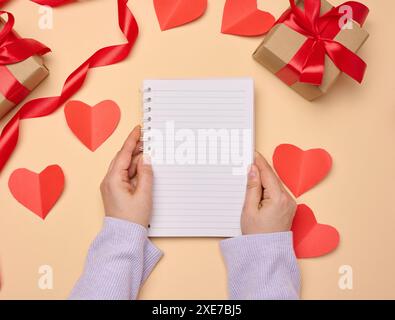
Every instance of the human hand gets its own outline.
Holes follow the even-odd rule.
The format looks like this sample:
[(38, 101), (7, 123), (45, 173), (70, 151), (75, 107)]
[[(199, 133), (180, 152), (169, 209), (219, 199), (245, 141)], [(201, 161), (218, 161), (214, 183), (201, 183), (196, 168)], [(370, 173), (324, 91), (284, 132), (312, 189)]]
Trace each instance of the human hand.
[(251, 166), (248, 176), (248, 183), (245, 201), (241, 218), (241, 229), (243, 235), (266, 233), (285, 232), (290, 230), (296, 209), (296, 202), (285, 189), (279, 180), (271, 167), (263, 157), (262, 155), (257, 152), (255, 154), (255, 162)]
[(152, 183), (153, 179), (152, 168), (147, 158), (144, 158), (140, 150), (141, 146), (140, 138), (141, 132), (140, 126), (136, 126), (128, 137), (123, 146), (111, 163), (108, 171), (100, 186), (106, 216), (125, 220), (142, 225), (147, 228), (151, 219), (152, 211)]

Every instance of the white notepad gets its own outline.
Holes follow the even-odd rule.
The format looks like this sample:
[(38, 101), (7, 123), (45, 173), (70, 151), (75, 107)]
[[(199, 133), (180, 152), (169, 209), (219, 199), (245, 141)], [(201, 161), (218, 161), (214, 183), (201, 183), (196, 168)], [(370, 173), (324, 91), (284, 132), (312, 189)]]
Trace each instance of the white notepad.
[(254, 146), (254, 100), (253, 79), (238, 79), (176, 80), (145, 80), (143, 86), (144, 124), (143, 130), (144, 154), (150, 154), (154, 173), (153, 214), (148, 235), (156, 237), (228, 237), (240, 235), (240, 217), (245, 195), (248, 166), (252, 163)]

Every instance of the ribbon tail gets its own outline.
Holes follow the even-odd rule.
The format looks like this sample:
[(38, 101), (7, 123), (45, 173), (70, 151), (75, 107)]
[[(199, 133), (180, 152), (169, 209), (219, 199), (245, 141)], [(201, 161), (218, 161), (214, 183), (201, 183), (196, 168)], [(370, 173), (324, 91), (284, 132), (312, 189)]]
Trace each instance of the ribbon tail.
[[(49, 6), (54, 7), (60, 6), (69, 3), (77, 1), (75, 0), (30, 0), (40, 5), (45, 5)], [(0, 6), (10, 1), (8, 0), (0, 0)]]
[(334, 63), (341, 71), (345, 73), (358, 82), (361, 83), (363, 80), (367, 65), (359, 56), (338, 42), (334, 41), (325, 41), (325, 48), (326, 52), (331, 59)]
[(0, 65), (4, 65), (13, 64), (18, 62), (23, 61), (30, 57), (34, 55), (43, 55), (51, 51), (48, 47), (37, 41), (32, 39), (18, 39), (13, 41), (8, 44), (1, 47), (0, 50)]
[(56, 7), (71, 3), (77, 1), (75, 0), (31, 0), (31, 1), (36, 3), (40, 5), (44, 5), (52, 7)]
[(9, 158), (13, 152), (17, 144), (19, 135), (19, 123), (20, 121), (17, 113), (9, 122), (4, 128), (0, 137), (0, 171), (5, 165)]

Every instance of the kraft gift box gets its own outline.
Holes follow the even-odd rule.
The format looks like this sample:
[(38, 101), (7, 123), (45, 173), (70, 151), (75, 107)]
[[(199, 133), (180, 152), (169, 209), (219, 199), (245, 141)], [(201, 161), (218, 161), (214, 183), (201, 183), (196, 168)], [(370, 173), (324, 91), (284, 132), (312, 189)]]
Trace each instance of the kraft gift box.
[[(270, 32), (266, 36), (263, 41), (253, 54), (253, 58), (262, 65), (275, 74), (279, 72), (282, 68), (288, 64), (307, 39), (306, 36), (301, 34), (282, 23), (274, 26)], [(325, 69), (322, 84), (318, 86), (306, 83), (298, 82), (289, 86), (309, 101), (313, 100), (326, 93), (335, 82), (342, 72), (338, 69), (330, 58), (326, 54), (325, 59)], [(361, 48), (369, 36), (368, 32), (359, 26), (356, 22), (352, 21), (352, 29), (347, 29), (341, 30), (334, 39), (355, 53)], [(321, 0), (321, 16), (330, 10), (334, 7), (325, 0)], [(303, 9), (304, 5), (304, 1), (298, 1), (297, 6)]]
[[(13, 78), (21, 84), (30, 92), (36, 87), (47, 77), (49, 73), (48, 69), (44, 66), (43, 59), (38, 56), (33, 56), (25, 60), (14, 64), (10, 64), (5, 66), (1, 66), (0, 81), (6, 77), (10, 78), (11, 77)], [(10, 91), (8, 98), (0, 91), (0, 119), (19, 103), (18, 99), (12, 97), (14, 93)], [(4, 22), (1, 18), (0, 21), (0, 29), (4, 23)]]

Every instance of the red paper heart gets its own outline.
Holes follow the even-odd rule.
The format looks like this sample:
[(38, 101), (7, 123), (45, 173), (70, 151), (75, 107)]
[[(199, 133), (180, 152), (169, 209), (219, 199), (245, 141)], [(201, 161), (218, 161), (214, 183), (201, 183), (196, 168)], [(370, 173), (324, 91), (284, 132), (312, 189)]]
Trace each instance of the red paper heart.
[(271, 29), (275, 22), (274, 16), (267, 12), (259, 10), (257, 7), (257, 0), (227, 0), (224, 9), (221, 32), (224, 33), (245, 36), (256, 36), (264, 34)]
[(277, 147), (273, 156), (273, 165), (279, 176), (284, 183), (295, 196), (298, 197), (312, 188), (327, 176), (332, 166), (332, 159), (328, 152), (322, 149), (315, 149), (304, 151), (295, 146), (288, 144), (284, 144)]
[(310, 258), (322, 256), (335, 250), (339, 242), (339, 233), (334, 227), (317, 223), (316, 219), (312, 210), (307, 206), (303, 204), (298, 206), (294, 219), (292, 227), (294, 248), (297, 258)]
[(10, 176), (8, 185), (11, 192), (15, 199), (42, 219), (45, 219), (48, 214), (58, 200), (62, 193), (64, 188), (64, 175), (62, 169), (57, 165), (52, 165), (43, 170), (40, 174), (22, 168), (14, 171)]
[(84, 145), (92, 151), (94, 151), (111, 136), (118, 124), (120, 119), (120, 110), (117, 104), (113, 101), (109, 100), (105, 100), (92, 107), (80, 101), (69, 101), (66, 105), (64, 110), (67, 123), (71, 130)]
[(176, 27), (190, 22), (200, 17), (206, 11), (207, 5), (207, 0), (154, 0), (154, 5), (157, 17), (162, 31)]

